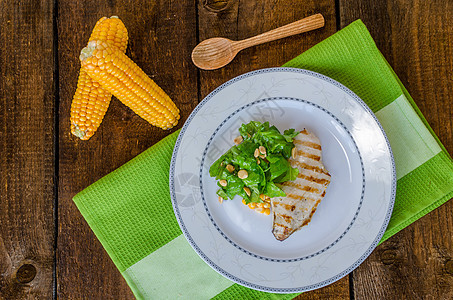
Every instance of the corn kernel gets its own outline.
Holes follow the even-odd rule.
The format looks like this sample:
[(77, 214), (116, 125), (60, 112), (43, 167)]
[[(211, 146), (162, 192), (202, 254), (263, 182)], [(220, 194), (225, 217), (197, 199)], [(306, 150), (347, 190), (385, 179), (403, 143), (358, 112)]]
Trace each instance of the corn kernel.
[[(153, 125), (165, 129), (171, 128), (177, 124), (180, 117), (179, 110), (174, 103), (164, 91), (130, 59), (117, 48), (99, 40), (89, 42), (88, 46), (82, 50), (80, 56), (82, 67), (92, 79), (100, 83), (103, 88), (114, 95), (137, 114)], [(106, 56), (111, 55), (111, 61), (106, 61), (103, 69), (93, 63), (97, 60), (96, 56), (99, 52)]]
[[(111, 94), (107, 92), (88, 76), (85, 70), (81, 68), (79, 75), (76, 91), (73, 98), (71, 106), (71, 133), (83, 140), (88, 140), (95, 132), (99, 126), (108, 108), (111, 98)], [(118, 48), (124, 53), (127, 47), (128, 37), (127, 29), (119, 18), (110, 18), (102, 17), (96, 24), (90, 37), (90, 41), (97, 39), (113, 45)], [(87, 125), (85, 120), (89, 120), (94, 115), (98, 116), (99, 122)], [(115, 35), (120, 35), (125, 38), (118, 40), (114, 39)], [(82, 121), (77, 115), (88, 117)], [(88, 111), (86, 107), (92, 107)]]

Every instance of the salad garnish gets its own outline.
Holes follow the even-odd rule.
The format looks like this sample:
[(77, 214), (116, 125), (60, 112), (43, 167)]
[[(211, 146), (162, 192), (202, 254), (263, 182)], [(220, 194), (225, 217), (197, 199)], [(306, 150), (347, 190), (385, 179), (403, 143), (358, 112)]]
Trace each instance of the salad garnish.
[(240, 135), (235, 140), (236, 145), (232, 147), (211, 165), (209, 172), (211, 176), (216, 178), (219, 189), (217, 192), (221, 203), (223, 200), (232, 199), (238, 194), (246, 204), (253, 203), (260, 203), (266, 199), (279, 196), (284, 197), (286, 195), (279, 186), (279, 183), (295, 180), (299, 172), (298, 168), (292, 168), (288, 160), (294, 152), (295, 147), (293, 140), (300, 133), (294, 129), (285, 130), (283, 134), (274, 126), (270, 126), (268, 122), (251, 121), (247, 124), (242, 124), (239, 130)]

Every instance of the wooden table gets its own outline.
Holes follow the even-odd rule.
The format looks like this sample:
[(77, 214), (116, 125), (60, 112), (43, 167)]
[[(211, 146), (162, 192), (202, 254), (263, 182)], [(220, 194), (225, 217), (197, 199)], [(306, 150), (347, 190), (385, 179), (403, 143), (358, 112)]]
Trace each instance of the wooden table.
[[(114, 98), (97, 134), (88, 141), (82, 141), (70, 134), (69, 110), (79, 71), (79, 52), (84, 46), (96, 21), (103, 16), (119, 15), (128, 28), (130, 41), (127, 54), (169, 94), (181, 109), (183, 122), (201, 99), (220, 84), (242, 73), (261, 68), (279, 66), (359, 18), (367, 25), (378, 46), (413, 97), (435, 132), (451, 154), (453, 150), (452, 117), (453, 99), (453, 3), (449, 0), (390, 0), (384, 1), (362, 0), (247, 0), (213, 0), (183, 1), (150, 0), (48, 1), (25, 0), (21, 1), (0, 1), (0, 175), (0, 299), (45, 299), (58, 297), (62, 299), (133, 299), (133, 294), (71, 200), (76, 193), (123, 164), (170, 133), (151, 126)], [(350, 275), (327, 287), (300, 295), (300, 299), (334, 298), (343, 299), (453, 299), (453, 201), (450, 201), (396, 235), (377, 248), (365, 262)], [(200, 71), (191, 63), (190, 52), (199, 41), (215, 36), (242, 39), (294, 21), (318, 12), (326, 17), (326, 25), (324, 29), (243, 50), (230, 65), (215, 71)]]

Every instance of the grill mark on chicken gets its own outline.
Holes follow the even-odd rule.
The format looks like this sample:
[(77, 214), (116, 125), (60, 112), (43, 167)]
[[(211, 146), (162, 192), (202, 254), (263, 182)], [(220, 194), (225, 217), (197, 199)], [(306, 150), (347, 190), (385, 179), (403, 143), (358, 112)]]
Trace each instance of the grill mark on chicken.
[(301, 156), (306, 157), (312, 159), (316, 161), (320, 161), (321, 157), (317, 155), (305, 152), (301, 150), (298, 150), (297, 153), (298, 156)]
[[(318, 200), (315, 204), (315, 205), (310, 214), (308, 218), (302, 223), (301, 227), (308, 225), (317, 209), (317, 207), (319, 204), (321, 200)], [(285, 229), (289, 229), (289, 228), (283, 225), (280, 226), (283, 227), (284, 227), (286, 232), (288, 231)]]
[(288, 223), (290, 223), (293, 218), (291, 217), (293, 216), (290, 216), (282, 214), (281, 217)]
[(285, 225), (277, 223), (274, 223), (274, 226), (282, 227), (283, 228), (287, 228)]
[(275, 206), (279, 206), (279, 205), (284, 207), (286, 210), (290, 210), (291, 212), (295, 210), (296, 206), (295, 205), (291, 205), (278, 202), (275, 202), (274, 200), (273, 205)]
[(289, 198), (291, 198), (297, 200), (312, 201), (316, 201), (315, 199), (307, 197), (304, 193), (304, 195), (300, 195), (289, 193), (287, 193), (286, 197)]
[(311, 221), (311, 219), (316, 211), (319, 204), (321, 200), (320, 200), (316, 201), (316, 202), (310, 214), (308, 219), (307, 220), (308, 222), (307, 223)]
[(283, 185), (293, 187), (303, 191), (305, 191), (313, 193), (320, 194), (321, 192), (320, 190), (314, 187), (308, 186), (306, 185), (302, 186), (302, 185), (292, 181), (288, 181), (288, 182), (283, 183)]
[(276, 223), (274, 223), (275, 228), (276, 227), (278, 227), (282, 228), (283, 233), (282, 236), (286, 236), (287, 235), (289, 236), (292, 232), (293, 230), (290, 228), (284, 225)]
[(330, 176), (330, 174), (324, 170), (319, 167), (311, 165), (297, 161), (291, 160), (291, 163), (296, 165), (304, 169), (310, 170), (315, 172), (324, 174)]
[(291, 166), (299, 169), (299, 173), (295, 181), (282, 183), (282, 188), (286, 195), (285, 197), (280, 197), (272, 198), (271, 202), (273, 214), (273, 233), (276, 239), (282, 241), (289, 237), (293, 233), (309, 223), (317, 209), (318, 205), (326, 194), (325, 191), (330, 182), (330, 175), (324, 167), (322, 163), (322, 157), (321, 146), (318, 138), (304, 129), (294, 140), (298, 156), (289, 160)]
[(318, 144), (311, 142), (307, 141), (303, 141), (295, 139), (293, 142), (296, 145), (304, 146), (318, 150), (321, 150), (321, 146)]
[(312, 176), (308, 176), (301, 173), (300, 173), (296, 176), (299, 178), (304, 179), (308, 181), (314, 182), (320, 184), (325, 185), (330, 183), (330, 180), (320, 178), (316, 178)]

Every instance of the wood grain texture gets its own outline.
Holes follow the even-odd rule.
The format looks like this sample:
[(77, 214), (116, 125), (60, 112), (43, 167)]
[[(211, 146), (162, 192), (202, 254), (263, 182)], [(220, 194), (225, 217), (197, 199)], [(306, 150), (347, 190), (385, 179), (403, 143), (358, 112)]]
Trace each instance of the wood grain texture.
[[(326, 21), (324, 28), (253, 47), (241, 51), (229, 65), (217, 70), (208, 71), (200, 70), (200, 95), (203, 97), (220, 85), (238, 75), (261, 68), (280, 66), (322, 40), (333, 34), (336, 30), (335, 7), (334, 1), (327, 0), (319, 1), (300, 1), (296, 3), (292, 1), (244, 1), (235, 0), (222, 2), (210, 1), (198, 1), (199, 30), (199, 41), (214, 37), (224, 37), (234, 40), (241, 40), (293, 22), (316, 13), (322, 13)], [(346, 277), (334, 284), (318, 290), (304, 293), (295, 299), (349, 299), (349, 281)]]
[[(340, 1), (341, 28), (358, 18), (362, 19), (367, 26), (377, 45), (407, 89), (431, 126), (451, 155), (453, 151), (453, 96), (451, 92), (453, 88), (453, 3), (449, 1), (394, 0), (382, 1), (377, 6), (375, 1)], [(353, 274), (354, 294), (356, 299), (453, 299), (452, 259), (453, 253), (453, 201), (450, 201), (408, 227), (378, 247), (364, 263)]]
[(53, 1), (21, 1), (21, 4), (0, 1), (0, 96), (0, 257), (0, 299), (47, 299), (52, 297), (52, 292), (54, 257), (54, 138), (54, 113), (55, 103), (53, 33)]
[[(268, 67), (278, 67), (334, 33), (336, 29), (335, 4), (334, 0), (313, 1), (275, 1), (245, 1), (233, 0), (221, 2), (211, 1), (204, 1), (198, 0), (199, 29), (199, 41), (214, 37), (224, 37), (234, 40), (242, 40), (293, 22), (316, 13), (322, 13), (326, 21), (325, 27), (320, 29), (242, 50), (230, 64), (218, 70), (208, 71), (200, 71), (200, 87), (201, 97), (205, 96), (220, 84), (234, 77), (246, 72)], [(220, 9), (211, 9), (217, 5)]]
[(273, 41), (287, 37), (318, 29), (324, 27), (325, 23), (324, 17), (319, 13), (318, 13), (293, 22), (276, 28), (271, 30), (249, 38), (237, 42), (236, 48), (243, 49), (264, 43)]
[[(197, 103), (197, 71), (190, 61), (190, 53), (196, 42), (196, 20), (195, 3), (189, 2), (147, 1), (60, 1), (58, 10), (60, 106), (59, 187), (57, 283), (57, 292), (61, 299), (128, 299), (133, 298), (132, 292), (83, 218), (72, 201), (74, 195), (98, 179), (122, 165), (180, 127)], [(138, 65), (161, 87), (167, 92), (181, 110), (181, 120), (177, 127), (169, 132), (153, 127), (130, 110), (114, 97), (103, 121), (96, 134), (89, 141), (82, 141), (71, 135), (70, 131), (69, 116), (70, 105), (76, 86), (80, 65), (78, 58), (80, 50), (86, 45), (91, 31), (96, 21), (103, 16), (119, 15), (129, 31), (129, 44), (126, 54)]]
[[(128, 161), (181, 126), (197, 103), (217, 86), (238, 75), (261, 68), (279, 66), (336, 32), (336, 15), (342, 28), (359, 17), (366, 24), (379, 47), (448, 151), (453, 155), (453, 2), (446, 0), (386, 0), (378, 2), (369, 0), (246, 1), (234, 0), (201, 0), (167, 1), (163, 0), (29, 1), (0, 1), (0, 135), (0, 299), (133, 299), (132, 292), (71, 200), (75, 194)], [(78, 58), (80, 50), (85, 46), (95, 23), (101, 16), (119, 15), (128, 29), (130, 43), (126, 53), (169, 94), (181, 110), (181, 123), (170, 132), (154, 128), (114, 98), (98, 131), (89, 141), (81, 141), (70, 134), (69, 112), (80, 66)], [(301, 294), (297, 299), (453, 299), (453, 201), (450, 201), (380, 245), (353, 274), (319, 290)], [(242, 50), (228, 66), (214, 71), (198, 71), (189, 59), (192, 49), (201, 40), (218, 36), (241, 40), (292, 22), (315, 13), (322, 13), (326, 20), (325, 28)], [(58, 27), (53, 27), (55, 13)]]
[(217, 37), (204, 40), (195, 47), (191, 55), (193, 63), (198, 67), (204, 70), (212, 70), (220, 68), (231, 62), (238, 52), (246, 48), (291, 36), (318, 29), (323, 27), (325, 23), (324, 17), (319, 13), (288, 24), (276, 28), (261, 34), (253, 36), (243, 40), (235, 41), (221, 37)]

